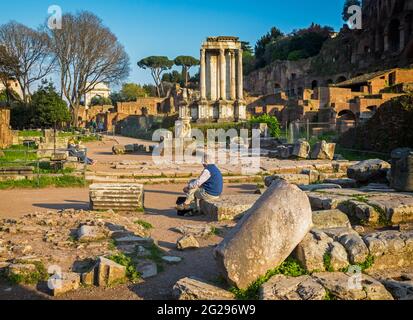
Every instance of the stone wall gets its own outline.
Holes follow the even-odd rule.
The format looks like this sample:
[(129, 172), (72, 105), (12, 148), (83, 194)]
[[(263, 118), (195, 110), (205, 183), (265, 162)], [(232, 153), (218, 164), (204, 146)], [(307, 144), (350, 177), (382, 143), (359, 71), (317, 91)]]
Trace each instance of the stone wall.
[(157, 115), (161, 110), (162, 103), (164, 102), (165, 98), (159, 98), (150, 97), (146, 98), (140, 98), (136, 101), (130, 102), (121, 102), (117, 104), (117, 112), (130, 115)]
[(6, 109), (0, 109), (0, 149), (6, 148), (12, 145), (13, 139), (12, 132), (10, 126), (10, 110)]

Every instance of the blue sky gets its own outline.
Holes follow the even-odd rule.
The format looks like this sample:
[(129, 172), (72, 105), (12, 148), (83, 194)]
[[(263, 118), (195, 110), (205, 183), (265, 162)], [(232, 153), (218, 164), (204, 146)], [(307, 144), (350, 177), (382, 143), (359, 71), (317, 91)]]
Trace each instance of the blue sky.
[(341, 19), (341, 11), (345, 0), (248, 0), (114, 0), (20, 0), (16, 1), (2, 1), (0, 13), (0, 25), (14, 19), (31, 27), (36, 27), (47, 19), (47, 10), (50, 5), (59, 5), (64, 12), (75, 12), (81, 10), (88, 10), (98, 15), (109, 28), (118, 36), (119, 40), (125, 47), (131, 59), (131, 74), (128, 81), (151, 84), (152, 80), (148, 71), (138, 69), (136, 64), (139, 59), (151, 55), (165, 55), (172, 59), (179, 55), (190, 55), (198, 57), (201, 43), (208, 36), (226, 35), (237, 36), (244, 41), (249, 41), (252, 45), (273, 26), (277, 26), (283, 31), (287, 33), (295, 29), (306, 27), (314, 22), (324, 25), (329, 25), (339, 30), (343, 23)]

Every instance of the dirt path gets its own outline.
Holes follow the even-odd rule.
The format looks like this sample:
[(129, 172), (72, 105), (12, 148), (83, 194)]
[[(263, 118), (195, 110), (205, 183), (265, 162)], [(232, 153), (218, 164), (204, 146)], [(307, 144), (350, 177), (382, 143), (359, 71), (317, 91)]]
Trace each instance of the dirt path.
[[(175, 249), (176, 240), (182, 235), (170, 230), (174, 227), (187, 224), (200, 224), (205, 222), (205, 217), (183, 218), (177, 216), (174, 209), (176, 199), (181, 193), (183, 185), (147, 185), (145, 189), (145, 214), (141, 218), (154, 226), (152, 237), (158, 241), (160, 247), (171, 255), (182, 257), (183, 261), (178, 265), (166, 266), (164, 271), (153, 278), (136, 285), (123, 286), (110, 289), (90, 288), (82, 289), (61, 298), (64, 299), (166, 299), (170, 298), (171, 289), (176, 281), (184, 277), (193, 276), (199, 277), (208, 281), (214, 281), (218, 280), (218, 274), (213, 256), (213, 247), (223, 239), (219, 235), (200, 240), (201, 248), (197, 250), (180, 252)], [(29, 212), (41, 212), (51, 210), (74, 208), (79, 209), (88, 209), (88, 188), (82, 189), (69, 189), (14, 190), (0, 191), (0, 218), (17, 218)], [(30, 287), (10, 287), (4, 284), (0, 284), (0, 299), (13, 299), (17, 298), (32, 299), (51, 298)], [(250, 193), (255, 189), (255, 185), (243, 184), (227, 184), (223, 193), (228, 194)]]

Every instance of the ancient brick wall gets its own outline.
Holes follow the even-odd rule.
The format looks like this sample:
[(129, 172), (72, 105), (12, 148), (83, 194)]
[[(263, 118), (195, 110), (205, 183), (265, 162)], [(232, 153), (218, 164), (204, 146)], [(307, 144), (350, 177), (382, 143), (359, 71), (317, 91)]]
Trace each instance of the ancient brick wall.
[(165, 99), (163, 98), (156, 98), (150, 97), (148, 98), (140, 98), (136, 101), (130, 102), (122, 102), (118, 103), (117, 108), (117, 112), (126, 114), (131, 115), (142, 115), (146, 112), (147, 115), (158, 115), (158, 109), (161, 109), (162, 104)]
[(12, 145), (13, 139), (12, 132), (10, 126), (10, 110), (6, 109), (0, 109), (0, 149), (6, 148)]

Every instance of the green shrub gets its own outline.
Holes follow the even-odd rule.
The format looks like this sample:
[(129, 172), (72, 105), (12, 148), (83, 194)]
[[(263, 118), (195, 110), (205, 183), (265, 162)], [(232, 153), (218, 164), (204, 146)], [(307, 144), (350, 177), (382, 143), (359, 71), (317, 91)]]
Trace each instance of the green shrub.
[(150, 230), (154, 228), (153, 225), (148, 222), (142, 220), (138, 220), (134, 222), (136, 223), (134, 224), (137, 224), (141, 226), (146, 230)]
[(268, 271), (266, 275), (261, 277), (251, 284), (247, 289), (243, 290), (236, 288), (231, 288), (230, 291), (235, 295), (238, 300), (258, 300), (260, 287), (274, 276), (279, 274), (292, 277), (298, 277), (309, 273), (294, 259), (290, 257), (285, 261), (278, 267), (272, 270)]
[(279, 138), (281, 135), (281, 128), (277, 118), (273, 116), (267, 115), (269, 114), (265, 114), (257, 117), (253, 117), (250, 121), (251, 126), (252, 125), (256, 124), (265, 123), (268, 125), (269, 132), (272, 138)]
[(136, 270), (135, 262), (132, 259), (132, 258), (122, 253), (118, 253), (109, 257), (108, 258), (108, 259), (113, 261), (125, 267), (126, 267), (126, 275), (128, 279), (129, 280), (133, 283), (135, 283), (139, 281), (141, 277), (140, 273)]
[(12, 275), (8, 275), (4, 272), (3, 276), (6, 280), (13, 284), (18, 284), (35, 285), (41, 281), (46, 281), (48, 278), (48, 274), (46, 269), (43, 263), (39, 261), (27, 262), (29, 261), (17, 261), (14, 263), (21, 264), (32, 264), (36, 267), (35, 271), (28, 273), (16, 274)]

